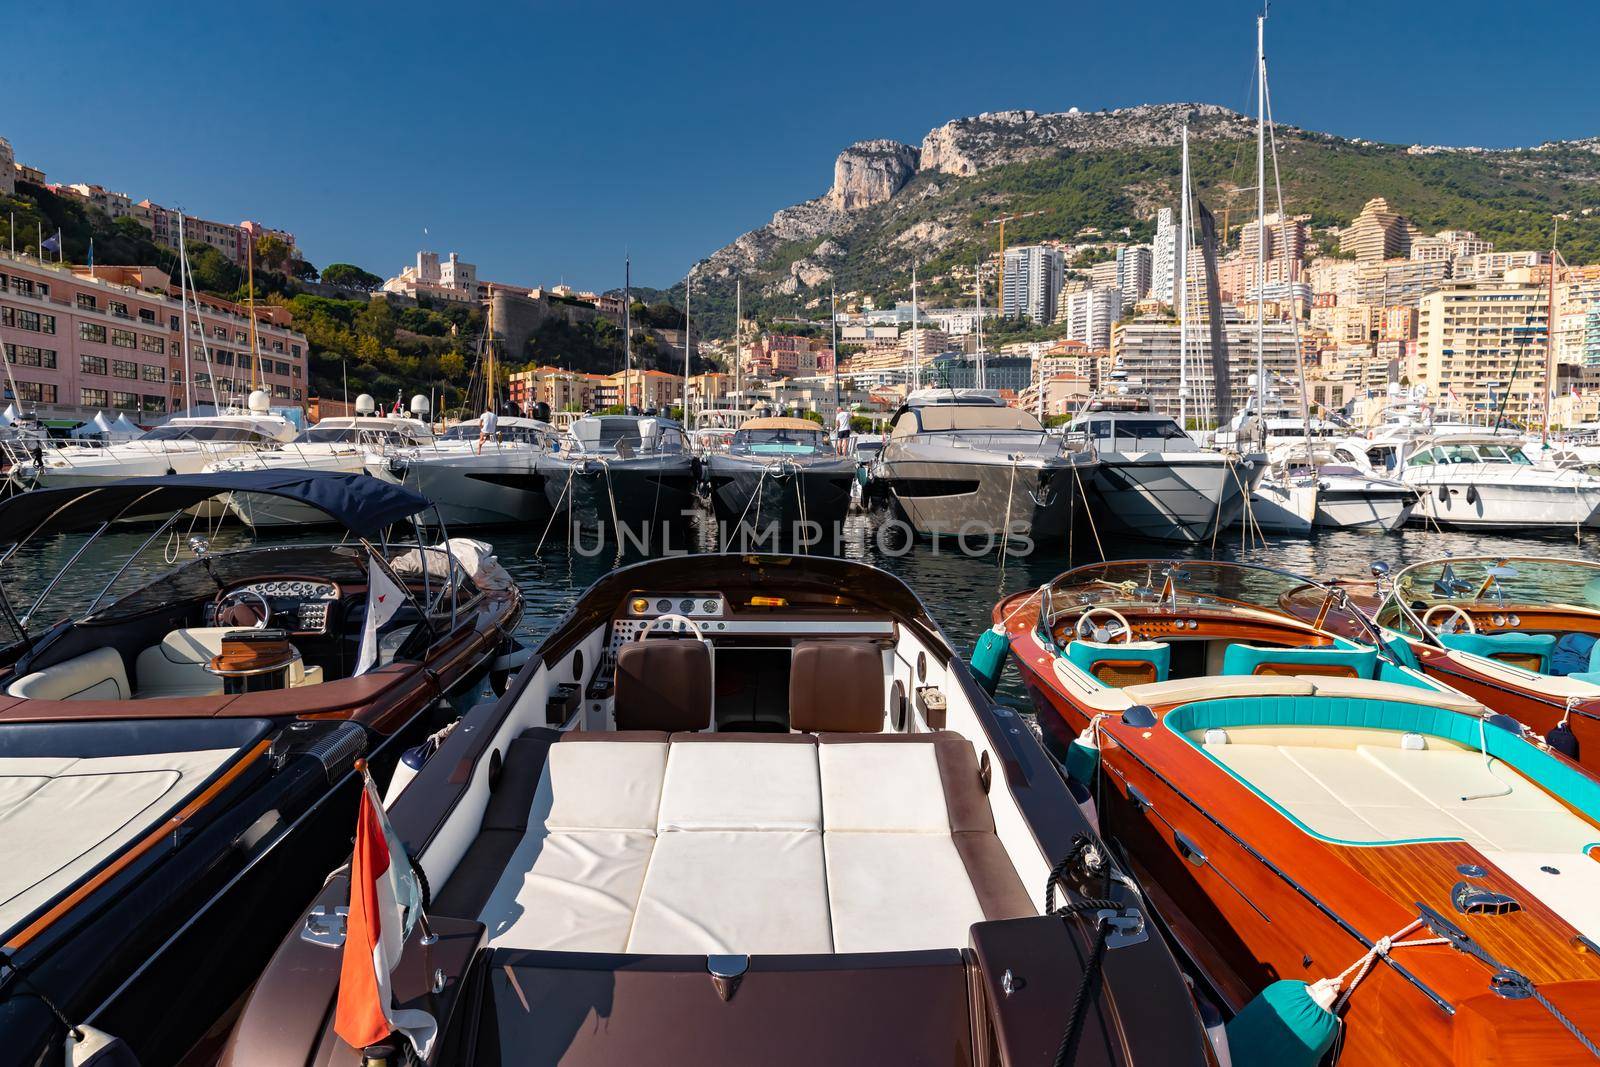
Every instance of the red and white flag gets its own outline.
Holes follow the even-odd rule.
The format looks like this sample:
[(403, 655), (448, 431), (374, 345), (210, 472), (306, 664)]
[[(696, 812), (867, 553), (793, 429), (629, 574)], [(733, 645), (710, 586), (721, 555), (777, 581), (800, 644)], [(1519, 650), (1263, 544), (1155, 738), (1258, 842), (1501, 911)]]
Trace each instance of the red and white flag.
[(358, 1050), (386, 1039), (392, 1032), (405, 1035), (422, 1058), (428, 1055), (438, 1030), (434, 1018), (424, 1010), (395, 1008), (391, 979), (407, 937), (423, 912), (418, 878), (386, 817), (376, 788), (362, 767), (363, 786), (350, 874), (351, 892), (335, 1019), (335, 1033)]
[(398, 611), (408, 596), (374, 557), (369, 562), (367, 599), (362, 638), (353, 675), (359, 676), (377, 664), (379, 651), (379, 631)]

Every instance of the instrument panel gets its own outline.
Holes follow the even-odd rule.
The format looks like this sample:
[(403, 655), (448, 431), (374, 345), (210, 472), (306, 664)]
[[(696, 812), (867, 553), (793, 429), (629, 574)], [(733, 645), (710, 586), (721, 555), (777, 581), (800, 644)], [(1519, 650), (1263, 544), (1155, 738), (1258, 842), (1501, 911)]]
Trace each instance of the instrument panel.
[(627, 615), (637, 618), (650, 618), (670, 614), (678, 614), (693, 618), (716, 618), (722, 616), (725, 602), (721, 593), (664, 594), (640, 593), (629, 598), (627, 605)]
[[(332, 583), (303, 578), (287, 578), (252, 582), (232, 587), (222, 599), (245, 597), (246, 604), (258, 597), (265, 599), (273, 612), (273, 624), (298, 633), (322, 634), (327, 631), (331, 606), (341, 598), (338, 587)], [(213, 621), (216, 609), (215, 603), (207, 608), (208, 622)]]

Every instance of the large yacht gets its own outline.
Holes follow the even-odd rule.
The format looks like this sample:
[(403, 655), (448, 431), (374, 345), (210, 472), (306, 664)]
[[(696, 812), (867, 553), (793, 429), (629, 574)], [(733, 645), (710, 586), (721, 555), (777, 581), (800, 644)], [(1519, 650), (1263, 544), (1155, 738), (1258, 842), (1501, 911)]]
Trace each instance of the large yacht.
[(1574, 530), (1600, 522), (1600, 478), (1579, 471), (1538, 466), (1526, 455), (1517, 436), (1481, 432), (1441, 434), (1421, 438), (1401, 450), (1400, 478), (1419, 493), (1417, 514), (1438, 525), (1533, 530)]
[(558, 449), (540, 457), (546, 505), (557, 513), (556, 521), (585, 534), (597, 529), (620, 526), (635, 537), (647, 537), (649, 531), (663, 524), (679, 524), (696, 506), (697, 460), (689, 449), (680, 423), (663, 417), (623, 415), (592, 415), (576, 420)]
[(1241, 454), (1204, 449), (1171, 417), (1154, 413), (1101, 410), (1079, 415), (1068, 424), (1067, 437), (1088, 440), (1097, 455), (1092, 488), (1103, 504), (1096, 514), (1107, 518), (1118, 529), (1141, 537), (1189, 542), (1209, 541), (1220, 526), (1225, 528), (1239, 519), (1246, 501), (1268, 471), (1264, 452)]
[(480, 419), (458, 423), (429, 444), (366, 457), (367, 472), (407, 485), (431, 500), (446, 527), (505, 525), (547, 521), (550, 515), (538, 459), (557, 444), (560, 438), (551, 425), (538, 419), (500, 416), (493, 438), (481, 440)]
[[(279, 448), (219, 460), (205, 467), (206, 472), (261, 469), (288, 469), (364, 473), (367, 459), (400, 449), (423, 447), (433, 440), (432, 428), (418, 418), (362, 414), (351, 417), (335, 417), (322, 420)], [(292, 499), (271, 495), (233, 494), (228, 499), (228, 507), (246, 524), (254, 527), (318, 524), (326, 521), (325, 515)]]
[(759, 539), (775, 526), (780, 536), (808, 539), (836, 531), (849, 510), (857, 466), (856, 458), (838, 453), (820, 425), (802, 418), (751, 418), (735, 431), (727, 448), (702, 456), (714, 510), (731, 540), (749, 530)]
[(1087, 447), (1073, 447), (1059, 435), (1048, 433), (1032, 413), (1006, 405), (996, 394), (984, 391), (942, 389), (913, 392), (894, 416), (876, 468), (875, 480), (886, 484), (917, 534), (962, 537), (1028, 537), (1035, 541), (1064, 540), (1076, 518), (1087, 509), (1082, 495), (1091, 478), (1092, 459)]

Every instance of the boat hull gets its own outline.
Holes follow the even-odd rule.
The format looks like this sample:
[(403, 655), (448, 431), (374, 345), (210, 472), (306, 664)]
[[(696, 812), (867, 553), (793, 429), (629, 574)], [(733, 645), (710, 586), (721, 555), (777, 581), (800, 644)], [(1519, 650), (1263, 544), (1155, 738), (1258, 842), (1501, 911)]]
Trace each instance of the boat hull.
[(714, 455), (707, 460), (707, 475), (714, 514), (726, 531), (725, 540), (742, 526), (759, 537), (775, 526), (780, 536), (808, 537), (800, 532), (806, 523), (813, 523), (824, 532), (834, 532), (843, 523), (851, 504), (856, 468), (852, 460), (805, 465), (752, 462), (724, 455)]
[(1452, 478), (1429, 479), (1410, 482), (1420, 495), (1412, 518), (1441, 526), (1565, 531), (1596, 525), (1600, 510), (1600, 487), (1529, 482), (1524, 484)]
[(1314, 524), (1319, 527), (1350, 529), (1370, 529), (1391, 532), (1405, 525), (1410, 518), (1416, 503), (1416, 495), (1408, 490), (1343, 489), (1335, 485), (1321, 489), (1318, 495)]
[(1258, 461), (1251, 466), (1219, 456), (1203, 456), (1190, 460), (1190, 453), (1155, 454), (1114, 458), (1103, 453), (1095, 472), (1094, 489), (1100, 500), (1094, 515), (1114, 530), (1147, 539), (1196, 543), (1209, 541), (1218, 530), (1238, 522), (1246, 499), (1265, 474), (1265, 465)]
[(1254, 526), (1264, 531), (1305, 535), (1311, 533), (1318, 508), (1319, 493), (1317, 484), (1286, 484), (1274, 481), (1265, 481), (1251, 494), (1251, 505), (1247, 516)]
[(658, 527), (682, 525), (696, 510), (698, 480), (693, 459), (687, 453), (665, 457), (645, 457), (638, 459), (548, 459), (542, 466), (546, 505), (556, 511), (555, 522), (581, 538), (593, 531), (609, 531), (615, 537), (618, 524), (632, 537), (645, 538)]
[(1087, 470), (1075, 477), (1072, 464), (1004, 463), (963, 462), (899, 458), (885, 461), (882, 476), (907, 522), (918, 535), (965, 538), (1027, 537), (1036, 542), (1058, 542), (1067, 539), (1076, 517), (1088, 509), (1079, 496), (1079, 487), (1089, 479)]
[[(458, 463), (431, 461), (386, 464), (376, 461), (380, 469), (388, 470), (392, 479), (422, 494), (434, 504), (447, 528), (516, 525), (548, 522), (551, 514), (546, 498), (544, 476), (536, 467), (533, 453), (513, 453)], [(374, 470), (374, 463), (368, 463), (368, 471)]]

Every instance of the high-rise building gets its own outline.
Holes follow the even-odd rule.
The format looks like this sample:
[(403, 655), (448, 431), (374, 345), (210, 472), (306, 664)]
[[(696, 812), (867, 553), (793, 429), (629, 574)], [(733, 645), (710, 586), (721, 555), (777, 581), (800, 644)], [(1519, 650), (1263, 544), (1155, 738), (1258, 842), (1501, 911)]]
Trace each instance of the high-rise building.
[(1002, 296), (1002, 312), (1006, 317), (1025, 316), (1035, 323), (1044, 324), (1054, 321), (1057, 295), (1061, 286), (1064, 260), (1059, 249), (1041, 245), (1025, 245), (1006, 249), (1004, 264), (1004, 290)]
[(1175, 274), (1176, 268), (1177, 230), (1171, 208), (1163, 208), (1158, 211), (1156, 232), (1152, 245), (1152, 261), (1149, 294), (1153, 299), (1169, 304), (1173, 303), (1176, 290)]
[(1089, 269), (1089, 289), (1113, 289), (1118, 288), (1119, 268), (1118, 262), (1113, 258), (1093, 264)]
[(1117, 250), (1117, 272), (1116, 287), (1122, 292), (1123, 308), (1125, 311), (1150, 291), (1152, 276), (1152, 247), (1148, 245), (1125, 245)]
[(15, 193), (16, 167), (14, 155), (10, 142), (4, 138), (0, 138), (0, 194), (11, 195)]
[(1340, 232), (1340, 250), (1362, 262), (1366, 262), (1405, 257), (1409, 255), (1411, 239), (1416, 229), (1407, 219), (1390, 209), (1385, 198), (1377, 197), (1368, 201), (1349, 227)]
[(1116, 288), (1093, 288), (1078, 292), (1063, 295), (1057, 321), (1068, 325), (1067, 339), (1084, 342), (1089, 349), (1109, 348), (1112, 327), (1121, 316), (1124, 305), (1123, 294)]
[[(1308, 236), (1308, 228), (1311, 215), (1290, 216), (1286, 221), (1280, 213), (1271, 213), (1266, 216), (1267, 243), (1266, 257), (1269, 261), (1275, 259), (1285, 259), (1298, 262), (1304, 259)], [(1239, 254), (1252, 259), (1258, 257), (1260, 223), (1254, 220), (1240, 227)]]
[[(1178, 324), (1160, 320), (1136, 320), (1116, 324), (1112, 336), (1112, 364), (1141, 385), (1150, 397), (1153, 410), (1176, 417), (1179, 413), (1180, 346)], [(1249, 392), (1249, 377), (1255, 373), (1255, 348), (1257, 329), (1254, 323), (1229, 323), (1224, 326), (1229, 355), (1229, 371), (1235, 405), (1242, 405)], [(1299, 375), (1295, 325), (1289, 322), (1268, 322), (1262, 334), (1264, 360), (1269, 376), (1287, 382)], [(1187, 375), (1190, 385), (1189, 413), (1204, 412), (1212, 378), (1209, 330), (1203, 327), (1189, 329)]]
[(1440, 287), (1451, 277), (1452, 265), (1448, 260), (1419, 260), (1399, 258), (1358, 264), (1354, 302), (1374, 307), (1416, 306), (1425, 294)]
[(1502, 409), (1509, 418), (1531, 424), (1542, 421), (1548, 332), (1548, 288), (1538, 282), (1483, 279), (1453, 280), (1424, 296), (1419, 306), (1416, 357), (1407, 361), (1406, 373), (1411, 382), (1425, 384), (1435, 401), (1471, 412), (1491, 414)]
[(1454, 276), (1462, 278), (1481, 279), (1503, 278), (1510, 270), (1548, 266), (1551, 256), (1550, 251), (1532, 251), (1500, 252), (1490, 251), (1473, 255), (1461, 261)]

